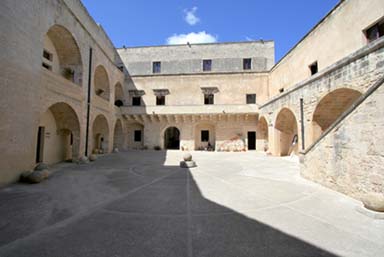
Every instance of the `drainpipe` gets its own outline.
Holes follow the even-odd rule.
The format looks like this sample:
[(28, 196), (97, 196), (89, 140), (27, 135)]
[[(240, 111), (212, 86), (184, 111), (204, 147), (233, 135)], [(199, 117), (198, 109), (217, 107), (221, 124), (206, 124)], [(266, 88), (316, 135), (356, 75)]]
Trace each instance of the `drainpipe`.
[(89, 133), (90, 114), (91, 96), (91, 90), (92, 64), (92, 60), (93, 50), (91, 47), (89, 50), (89, 60), (88, 79), (88, 84), (87, 103), (87, 112), (86, 133), (85, 152), (85, 156), (88, 156), (88, 147), (89, 141), (88, 143)]
[(305, 142), (304, 129), (305, 131), (304, 122), (304, 109), (303, 98), (300, 98), (300, 105), (301, 121), (301, 134), (302, 150), (306, 149), (305, 148)]

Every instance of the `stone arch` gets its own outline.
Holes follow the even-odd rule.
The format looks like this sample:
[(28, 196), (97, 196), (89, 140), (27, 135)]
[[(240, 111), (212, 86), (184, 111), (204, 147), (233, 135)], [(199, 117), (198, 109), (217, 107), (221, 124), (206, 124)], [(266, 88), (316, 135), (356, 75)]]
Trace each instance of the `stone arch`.
[(73, 108), (68, 104), (63, 102), (59, 102), (52, 105), (40, 116), (39, 127), (37, 135), (36, 154), (36, 163), (43, 162), (47, 164), (52, 164), (64, 161), (77, 160), (80, 156), (80, 122), (78, 116)]
[(115, 89), (115, 97), (114, 102), (115, 106), (120, 107), (123, 105), (124, 94), (122, 86), (120, 82), (118, 82), (117, 84), (116, 82)]
[(179, 150), (180, 148), (180, 141), (181, 135), (180, 131), (177, 127), (173, 126), (172, 126), (165, 128), (163, 135), (164, 133), (164, 149), (171, 150)]
[(103, 65), (100, 65), (96, 67), (94, 75), (94, 93), (105, 100), (108, 101), (110, 100), (110, 88), (109, 77), (107, 72)]
[(109, 151), (109, 128), (108, 121), (106, 118), (103, 114), (100, 114), (94, 119), (92, 127), (92, 151), (95, 153), (108, 153)]
[(256, 150), (261, 151), (267, 151), (268, 149), (268, 124), (266, 119), (263, 115), (258, 121), (257, 127), (256, 130)]
[(114, 131), (114, 137), (113, 146), (114, 150), (116, 148), (120, 150), (124, 148), (125, 146), (125, 139), (123, 130), (123, 126), (121, 120), (119, 119), (117, 119), (115, 124)]
[(281, 109), (276, 118), (274, 129), (275, 133), (275, 143), (276, 141), (275, 150), (275, 154), (281, 156), (285, 156), (290, 155), (293, 153), (298, 154), (298, 129), (297, 120), (294, 113), (288, 108)]
[[(210, 122), (200, 122), (195, 125), (195, 140), (194, 138), (195, 146), (195, 150), (213, 150), (215, 149), (216, 139), (216, 128), (214, 124)], [(203, 140), (202, 130), (203, 131), (208, 131), (208, 141)]]
[(81, 86), (82, 84), (82, 78), (83, 70), (82, 59), (80, 49), (74, 37), (69, 30), (62, 26), (56, 24), (51, 27), (45, 35), (44, 40), (44, 49), (42, 55), (42, 59), (43, 67), (52, 71), (55, 73), (60, 75), (70, 81)]
[(362, 93), (356, 90), (348, 88), (340, 88), (330, 92), (323, 97), (319, 102), (316, 107), (312, 117), (311, 127), (312, 129), (312, 143), (321, 136), (322, 133), (327, 129), (356, 101), (362, 94)]
[(129, 149), (142, 149), (144, 145), (144, 125), (138, 122), (128, 122), (126, 128), (127, 126), (127, 137), (128, 137), (127, 141), (127, 145)]

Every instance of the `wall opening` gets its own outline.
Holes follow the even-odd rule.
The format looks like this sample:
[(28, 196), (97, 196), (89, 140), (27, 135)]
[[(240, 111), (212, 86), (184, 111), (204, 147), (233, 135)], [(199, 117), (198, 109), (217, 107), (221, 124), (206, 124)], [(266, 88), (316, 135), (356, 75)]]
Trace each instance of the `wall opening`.
[(93, 139), (92, 152), (98, 154), (108, 153), (109, 151), (109, 129), (108, 122), (104, 115), (100, 114), (95, 119), (93, 123), (92, 129)]
[(282, 156), (288, 156), (292, 154), (298, 154), (298, 134), (297, 121), (295, 116), (293, 112), (287, 108), (283, 108), (277, 116), (275, 123), (275, 137), (276, 141), (275, 150), (275, 154)]
[(180, 149), (180, 130), (175, 127), (170, 127), (166, 129), (164, 133), (164, 148), (168, 150), (172, 150), (170, 149), (176, 150)]
[(256, 134), (256, 150), (261, 151), (267, 151), (268, 149), (268, 124), (265, 118), (263, 117), (261, 117), (258, 122), (256, 129), (257, 133)]
[(96, 95), (107, 101), (111, 100), (110, 99), (110, 87), (108, 75), (106, 70), (103, 66), (99, 65), (95, 70), (94, 79), (94, 91)]

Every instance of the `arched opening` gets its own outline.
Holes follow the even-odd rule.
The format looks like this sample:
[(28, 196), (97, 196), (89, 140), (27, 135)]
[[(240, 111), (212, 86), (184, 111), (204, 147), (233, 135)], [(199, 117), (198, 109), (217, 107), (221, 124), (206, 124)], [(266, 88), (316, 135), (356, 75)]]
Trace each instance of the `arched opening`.
[(124, 99), (123, 90), (121, 84), (118, 82), (115, 86), (115, 98), (114, 102), (115, 106), (119, 107), (123, 106), (123, 97)]
[(142, 124), (135, 122), (133, 123), (128, 123), (127, 126), (127, 134), (128, 138), (127, 142), (129, 150), (130, 149), (142, 149), (144, 145), (144, 127)]
[(37, 136), (36, 155), (36, 163), (43, 162), (47, 164), (53, 164), (64, 161), (76, 160), (79, 158), (80, 136), (80, 125), (78, 117), (76, 113), (72, 108), (72, 107), (65, 103), (57, 103), (49, 107), (47, 111), (41, 115), (39, 125)]
[(340, 88), (342, 89), (337, 89), (329, 93), (325, 96), (322, 99), (318, 104), (314, 112), (312, 120), (312, 142), (319, 138), (324, 131), (330, 127), (332, 123), (333, 123), (361, 96), (360, 92), (356, 90), (345, 88)]
[(94, 91), (96, 95), (102, 98), (107, 101), (111, 100), (110, 99), (110, 87), (108, 75), (106, 69), (101, 65), (100, 65), (96, 68), (94, 76)]
[(44, 38), (44, 47), (42, 55), (42, 66), (47, 69), (52, 71), (57, 74), (59, 74), (68, 80), (76, 84), (81, 85), (82, 83), (82, 60), (80, 50), (77, 43), (72, 35), (67, 29), (62, 26), (58, 25), (53, 25), (46, 34)]
[(92, 148), (93, 150), (92, 152), (97, 154), (108, 153), (109, 151), (109, 131), (108, 122), (104, 115), (99, 114), (96, 118), (93, 123), (92, 131), (93, 135), (93, 144)]
[(256, 150), (259, 151), (267, 151), (268, 149), (268, 124), (265, 118), (263, 117), (261, 117), (258, 122), (256, 132)]
[(175, 127), (170, 127), (166, 129), (164, 133), (164, 149), (175, 150), (179, 150), (180, 148), (180, 130)]
[(124, 148), (125, 144), (125, 142), (123, 130), (122, 123), (120, 119), (119, 118), (116, 122), (114, 130), (114, 137), (113, 148), (116, 149), (116, 148), (120, 150)]
[(287, 108), (283, 108), (277, 116), (275, 124), (275, 128), (276, 148), (275, 150), (277, 155), (284, 156), (290, 155), (293, 153), (297, 154), (298, 150), (298, 138), (297, 121), (293, 112)]
[(195, 150), (215, 151), (216, 136), (215, 133), (215, 125), (210, 123), (200, 123), (195, 126)]

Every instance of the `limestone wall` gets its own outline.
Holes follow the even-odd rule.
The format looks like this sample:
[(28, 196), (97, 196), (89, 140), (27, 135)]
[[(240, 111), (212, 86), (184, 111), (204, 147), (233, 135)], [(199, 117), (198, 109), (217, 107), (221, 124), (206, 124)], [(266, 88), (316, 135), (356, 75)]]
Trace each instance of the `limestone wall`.
[(384, 2), (381, 0), (348, 0), (341, 1), (340, 5), (336, 8), (305, 37), (272, 69), (270, 76), (270, 90), (271, 96), (279, 94), (279, 88), (289, 88), (311, 76), (309, 66), (316, 61), (318, 62), (319, 71), (320, 71), (367, 44), (367, 41), (364, 35), (363, 30), (374, 24), (374, 22), (383, 17), (384, 11)]
[(382, 85), (375, 91), (369, 97), (341, 122), (335, 127), (308, 152), (303, 155), (301, 159), (301, 173), (304, 177), (351, 196), (360, 200), (365, 193), (384, 193), (384, 148), (383, 144), (384, 140), (384, 134), (380, 132), (384, 131), (384, 86)]

